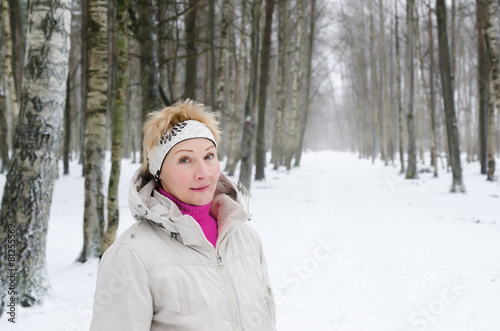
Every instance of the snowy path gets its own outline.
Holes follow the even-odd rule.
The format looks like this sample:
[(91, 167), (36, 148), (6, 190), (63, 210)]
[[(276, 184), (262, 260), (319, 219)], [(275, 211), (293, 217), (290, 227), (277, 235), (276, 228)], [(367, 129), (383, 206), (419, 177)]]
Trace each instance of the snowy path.
[[(440, 179), (433, 179), (430, 174), (422, 174), (420, 180), (406, 181), (396, 173), (398, 168), (373, 165), (369, 161), (356, 159), (353, 155), (338, 153), (309, 153), (300, 169), (294, 169), (291, 175), (274, 176), (269, 172), (267, 183), (255, 183), (253, 204), (258, 211), (265, 210), (267, 224), (257, 224), (268, 247), (269, 263), (278, 298), (279, 326), (281, 330), (448, 330), (500, 330), (500, 206), (498, 197), (500, 190), (498, 183), (486, 183), (482, 177), (471, 175), (478, 164), (472, 165), (471, 171), (466, 171), (466, 185), (471, 193), (453, 195), (447, 193), (451, 175), (444, 173)], [(330, 244), (329, 249), (324, 248), (324, 243)]]
[[(277, 302), (279, 331), (313, 330), (318, 331), (404, 331), (409, 330), (492, 331), (500, 329), (500, 183), (487, 183), (484, 177), (477, 175), (478, 164), (463, 165), (467, 194), (449, 194), (450, 174), (444, 172), (435, 180), (431, 174), (421, 174), (420, 180), (406, 181), (398, 173), (398, 167), (375, 164), (347, 153), (322, 152), (304, 154), (302, 166), (289, 173), (266, 170), (267, 181), (253, 183), (250, 209), (252, 216), (251, 225), (257, 228), (263, 239)], [(47, 248), (49, 276), (52, 284), (52, 297), (43, 306), (32, 309), (20, 309), (17, 326), (7, 322), (4, 315), (0, 320), (0, 330), (74, 331), (88, 330), (94, 286), (97, 260), (83, 265), (73, 263), (82, 247), (83, 183), (78, 165), (74, 165), (71, 176), (59, 178), (54, 194)], [(128, 210), (126, 196), (129, 179), (137, 166), (124, 161), (120, 186), (121, 232), (132, 223)], [(0, 174), (0, 195), (3, 190), (5, 176)]]

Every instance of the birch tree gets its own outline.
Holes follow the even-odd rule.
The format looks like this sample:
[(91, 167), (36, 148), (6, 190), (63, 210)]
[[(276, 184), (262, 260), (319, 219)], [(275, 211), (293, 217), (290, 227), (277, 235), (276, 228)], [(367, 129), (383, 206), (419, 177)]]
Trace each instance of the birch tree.
[(489, 129), (488, 165), (487, 179), (491, 181), (494, 179), (495, 163), (494, 155), (495, 153), (495, 105), (498, 112), (500, 109), (500, 68), (497, 44), (497, 35), (494, 18), (495, 18), (495, 8), (493, 0), (486, 0), (487, 2), (485, 19), (486, 17), (484, 30), (486, 45), (491, 71), (491, 83), (492, 85), (490, 93), (490, 97), (492, 101), (492, 105), (490, 106)]
[(291, 170), (292, 159), (297, 149), (299, 141), (299, 124), (301, 120), (301, 103), (302, 83), (304, 63), (303, 41), (305, 36), (304, 0), (297, 0), (296, 8), (297, 14), (297, 26), (294, 50), (294, 55), (292, 71), (292, 103), (289, 118), (287, 155), (286, 156), (286, 166), (287, 170)]
[(125, 94), (128, 81), (128, 31), (127, 29), (128, 17), (127, 13), (129, 4), (128, 0), (118, 0), (116, 10), (117, 32), (116, 44), (117, 54), (117, 68), (118, 75), (117, 79), (114, 103), (114, 117), (112, 131), (112, 139), (111, 170), (109, 178), (107, 201), (107, 226), (101, 251), (102, 255), (106, 250), (114, 241), (116, 237), (119, 220), (118, 187), (121, 171), (121, 164), (123, 144), (124, 110), (125, 112)]
[(106, 134), (106, 120), (108, 81), (108, 57), (107, 34), (108, 2), (104, 0), (89, 0), (88, 51), (88, 71), (86, 120), (85, 133), (85, 197), (84, 220), (84, 245), (78, 261), (83, 262), (92, 257), (99, 257), (101, 253), (104, 227), (104, 198), (103, 189)]
[(449, 156), (451, 168), (453, 173), (452, 178), (451, 193), (456, 191), (465, 192), (465, 187), (463, 183), (460, 155), (460, 146), (457, 122), (454, 104), (451, 66), (450, 59), (450, 54), (448, 46), (448, 40), (446, 28), (446, 9), (444, 0), (436, 0), (436, 12), (438, 27), (439, 53), (441, 77), (443, 96), (445, 114)]
[(284, 137), (284, 127), (286, 100), (285, 90), (288, 85), (289, 71), (289, 63), (290, 59), (289, 50), (290, 41), (289, 34), (289, 14), (290, 0), (281, 0), (278, 5), (278, 66), (277, 89), (277, 105), (274, 129), (273, 142), (273, 155), (272, 157), (275, 171), (279, 166), (284, 165), (285, 152)]
[(58, 160), (62, 130), (62, 124), (66, 93), (66, 78), (68, 74), (68, 63), (70, 39), (71, 15), (69, 0), (46, 1), (31, 0), (28, 9), (30, 14), (29, 33), (27, 44), (27, 61), (24, 74), (20, 113), (14, 141), (13, 153), (2, 199), (0, 219), (0, 316), (6, 310), (7, 290), (7, 276), (12, 269), (16, 269), (16, 280), (17, 302), (24, 307), (29, 307), (42, 302), (47, 293), (49, 286), (46, 268), (46, 239), (52, 194), (58, 167)]
[(8, 0), (3, 0), (5, 1), (1, 1), (2, 7), (2, 21), (4, 25), (4, 34), (6, 43), (5, 54), (3, 58), (4, 73), (7, 78), (8, 87), (13, 120), (13, 126), (17, 126), (17, 121), (19, 114), (19, 106), (17, 94), (17, 90), (15, 84), (14, 74), (13, 69), (13, 46), (11, 32), (11, 27), (9, 11), (9, 4)]

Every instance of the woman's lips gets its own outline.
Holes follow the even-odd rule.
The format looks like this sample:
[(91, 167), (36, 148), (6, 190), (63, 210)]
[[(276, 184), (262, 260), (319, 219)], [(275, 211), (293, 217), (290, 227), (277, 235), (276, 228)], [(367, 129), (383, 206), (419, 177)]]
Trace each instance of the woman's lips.
[(192, 188), (190, 189), (196, 192), (203, 192), (207, 191), (210, 187), (210, 185), (205, 185), (207, 186), (204, 186), (196, 188)]

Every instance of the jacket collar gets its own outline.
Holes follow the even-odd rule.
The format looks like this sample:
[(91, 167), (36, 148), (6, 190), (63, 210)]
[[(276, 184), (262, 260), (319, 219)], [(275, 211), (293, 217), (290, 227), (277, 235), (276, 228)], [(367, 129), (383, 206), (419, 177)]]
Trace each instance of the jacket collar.
[[(129, 208), (136, 221), (149, 220), (168, 231), (170, 236), (175, 237), (185, 245), (190, 246), (198, 246), (204, 244), (203, 232), (197, 223), (191, 216), (182, 214), (176, 204), (168, 198), (161, 194), (156, 189), (158, 184), (152, 179), (148, 180), (142, 173), (142, 168), (139, 168), (134, 175), (129, 186)], [(243, 223), (249, 219), (249, 216), (241, 203), (241, 194), (229, 180), (221, 173), (210, 209), (210, 213), (217, 219), (218, 224), (219, 238), (230, 232), (236, 226)]]

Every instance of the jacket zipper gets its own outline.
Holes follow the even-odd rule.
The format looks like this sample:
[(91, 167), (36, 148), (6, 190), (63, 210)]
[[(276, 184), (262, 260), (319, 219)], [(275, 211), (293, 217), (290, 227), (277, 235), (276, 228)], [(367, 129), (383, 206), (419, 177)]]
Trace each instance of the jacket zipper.
[(225, 265), (223, 258), (220, 252), (220, 248), (227, 236), (227, 232), (217, 246), (216, 257), (219, 267), (219, 273), (221, 277), (225, 284), (224, 284), (227, 291), (229, 302), (230, 315), (232, 316), (232, 320), (237, 330), (241, 330), (241, 324), (239, 316), (239, 309), (235, 291), (228, 271)]

